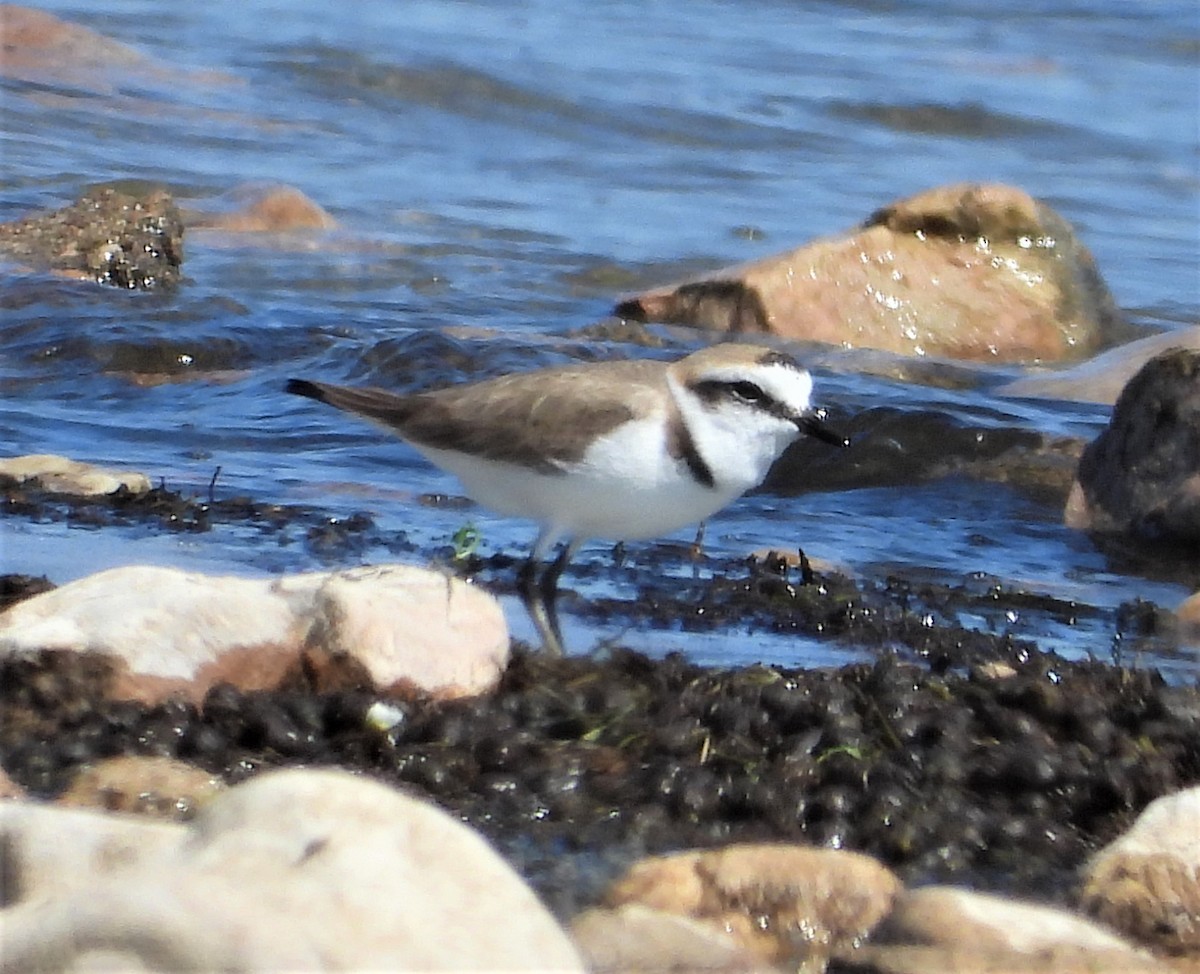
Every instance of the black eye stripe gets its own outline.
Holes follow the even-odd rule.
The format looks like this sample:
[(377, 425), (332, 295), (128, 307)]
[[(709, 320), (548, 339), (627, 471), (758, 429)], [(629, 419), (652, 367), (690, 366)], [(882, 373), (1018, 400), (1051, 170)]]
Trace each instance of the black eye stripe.
[(735, 397), (750, 402), (756, 402), (764, 399), (769, 398), (762, 388), (750, 381), (739, 381), (730, 384), (730, 390)]
[(695, 383), (692, 388), (702, 402), (711, 406), (723, 401), (736, 400), (774, 414), (782, 414), (787, 411), (774, 397), (760, 386), (750, 380), (724, 380), (708, 379)]

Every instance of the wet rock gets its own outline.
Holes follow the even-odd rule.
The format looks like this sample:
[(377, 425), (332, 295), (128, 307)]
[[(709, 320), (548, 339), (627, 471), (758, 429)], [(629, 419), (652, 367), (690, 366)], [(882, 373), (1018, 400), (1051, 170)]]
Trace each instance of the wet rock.
[(614, 909), (597, 908), (585, 911), (571, 922), (571, 933), (590, 974), (777, 974), (778, 968), (765, 962), (756, 953), (738, 944), (728, 933), (715, 929), (712, 925), (679, 915), (634, 904)]
[(239, 233), (277, 233), (299, 230), (332, 229), (337, 227), (337, 222), (328, 212), (298, 189), (288, 186), (242, 186), (231, 191), (221, 199), (203, 209), (185, 211), (185, 218), (189, 228), (220, 230)]
[(894, 910), (876, 932), (877, 945), (862, 952), (864, 970), (913, 974), (930, 971), (967, 974), (1018, 970), (1027, 974), (1066, 974), (1103, 971), (1111, 974), (1170, 970), (1168, 966), (1090, 920), (1061, 909), (951, 887), (930, 887), (906, 891), (897, 901)]
[(709, 274), (705, 278), (644, 293), (619, 304), (615, 313), (629, 319), (685, 324), (717, 332), (761, 332), (792, 340), (807, 340), (914, 355), (986, 361), (1052, 361), (1078, 358), (1112, 340), (1121, 318), (1090, 254), (1061, 215), (1017, 189), (1001, 185), (964, 184), (936, 188), (879, 210), (860, 227), (845, 236), (819, 240), (784, 254)]
[(1121, 345), (1066, 370), (1035, 373), (996, 389), (998, 395), (1022, 398), (1042, 398), (1113, 404), (1133, 376), (1152, 358), (1171, 349), (1184, 348), (1200, 351), (1200, 325), (1154, 335)]
[(1084, 450), (1064, 518), (1069, 526), (1094, 532), (1127, 534), (1143, 541), (1194, 545), (1200, 541), (1200, 351), (1178, 349), (1156, 356), (1133, 377), (1119, 396), (1108, 427)]
[(159, 567), (133, 566), (104, 571), (21, 602), (0, 617), (0, 654), (30, 653), (41, 649), (99, 653), (115, 662), (114, 696), (156, 703), (176, 693), (198, 703), (214, 684), (225, 682), (243, 689), (273, 688), (296, 669), (323, 672), (343, 657), (353, 658), (372, 682), (382, 687), (416, 687), (441, 696), (479, 693), (495, 684), (508, 656), (508, 636), (502, 613), (495, 598), (457, 579), (410, 566), (389, 565), (270, 579), (216, 577)]
[(889, 910), (901, 886), (895, 875), (867, 856), (837, 850), (766, 844), (762, 845), (735, 845), (716, 850), (680, 853), (639, 862), (609, 888), (604, 901), (613, 908), (635, 904), (701, 921), (763, 961), (817, 966), (838, 950), (845, 950), (862, 941)]
[(153, 189), (135, 194), (106, 186), (90, 191), (68, 207), (22, 220), (0, 224), (0, 256), (38, 270), (45, 270), (126, 289), (149, 289), (178, 283), (183, 256), (183, 221), (169, 193)]
[[(188, 828), (20, 803), (0, 806), (0, 827), (16, 878), (3, 910), (6, 966), (15, 969), (94, 969), (97, 949), (134, 969), (169, 970), (526, 970), (583, 971), (573, 945), (532, 893), (478, 834), (433, 807), (374, 782), (336, 771), (290, 771), (262, 777), (215, 798)], [(70, 838), (44, 858), (49, 835), (58, 829)]]
[(1191, 956), (1200, 966), (1200, 788), (1193, 788), (1155, 800), (1143, 811), (1131, 829), (1096, 855), (1088, 865), (1081, 894), (1082, 907), (1092, 916), (1146, 946), (1173, 954)]
[(1014, 427), (983, 427), (967, 425), (943, 413), (878, 406), (836, 420), (836, 427), (852, 440), (848, 449), (833, 451), (806, 438), (789, 447), (768, 473), (764, 486), (775, 492), (791, 494), (920, 483), (947, 477), (967, 476), (981, 481), (1005, 483), (1051, 496), (1063, 504), (1070, 488), (1084, 443), (1076, 439), (1048, 435)]
[(149, 478), (143, 473), (105, 467), (74, 460), (58, 455), (36, 454), (0, 458), (0, 475), (11, 477), (19, 484), (35, 479), (45, 491), (82, 496), (106, 495), (122, 489), (133, 494), (143, 494), (151, 489)]
[(106, 37), (86, 27), (66, 21), (43, 11), (11, 4), (0, 4), (0, 34), (3, 38), (4, 57), (0, 59), (0, 75), (7, 77), (43, 81), (55, 78), (65, 81), (76, 81), (99, 68), (141, 66), (145, 60), (135, 49)]
[[(136, 96), (116, 95), (122, 88), (131, 84), (160, 86), (165, 94), (171, 86), (232, 83), (233, 78), (220, 72), (184, 70), (162, 61), (156, 61), (132, 47), (97, 32), (88, 27), (65, 20), (44, 11), (12, 4), (0, 4), (0, 35), (3, 39), (3, 56), (0, 60), (0, 76), (34, 82), (33, 91), (15, 90), (13, 94), (37, 99), (49, 96), (40, 86), (71, 86), (72, 98), (77, 105), (80, 91), (109, 96), (126, 105), (144, 111), (147, 105)], [(178, 94), (172, 91), (167, 110), (178, 110)]]
[(198, 808), (223, 790), (224, 784), (220, 777), (193, 765), (169, 757), (146, 755), (129, 755), (111, 758), (83, 768), (58, 800), (62, 805), (138, 814), (181, 820), (191, 818)]

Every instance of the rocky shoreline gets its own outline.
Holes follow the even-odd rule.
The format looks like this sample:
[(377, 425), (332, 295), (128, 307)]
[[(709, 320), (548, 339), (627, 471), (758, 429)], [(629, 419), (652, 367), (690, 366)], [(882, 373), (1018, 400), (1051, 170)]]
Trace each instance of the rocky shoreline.
[[(1087, 612), (1028, 592), (854, 580), (781, 554), (765, 554), (689, 583), (685, 600), (647, 581), (631, 603), (604, 600), (572, 606), (584, 615), (682, 626), (738, 623), (852, 642), (869, 660), (836, 668), (712, 667), (615, 648), (585, 657), (555, 657), (515, 644), (483, 693), (448, 694), (371, 676), (370, 662), (304, 655), (271, 685), (204, 684), (199, 693), (131, 700), (114, 655), (58, 649), (0, 654), (0, 753), (11, 791), (54, 809), (79, 806), (189, 821), (220, 805), (222, 793), (287, 769), (340, 769), (436, 807), (483, 836), (566, 929), (590, 970), (783, 970), (790, 963), (834, 971), (993, 970), (985, 952), (960, 943), (913, 944), (912, 916), (977, 909), (977, 895), (1002, 929), (1016, 922), (1006, 910), (1053, 910), (1050, 936), (1012, 970), (1187, 970), (1195, 932), (1191, 880), (1171, 887), (1186, 905), (1128, 906), (1128, 875), (1095, 882), (1093, 862), (1158, 798), (1193, 795), (1200, 780), (1200, 685), (1171, 684), (1138, 662), (1068, 661), (1012, 635), (963, 628), (955, 612), (987, 601), (992, 612)], [(137, 481), (91, 498), (7, 474), (3, 484), (9, 516), (59, 519), (103, 529), (198, 531), (240, 523), (268, 535), (295, 537), (335, 558), (379, 542), (370, 518), (335, 520), (317, 510), (177, 493)], [(1131, 941), (1064, 947), (1079, 910), (1141, 933)], [(5, 607), (31, 606), (55, 587), (44, 579), (10, 575), (0, 580)], [(516, 569), (510, 558), (467, 556), (457, 571), (499, 583)], [(1172, 624), (1170, 612), (1130, 605), (1124, 623), (1132, 637)], [(1146, 917), (1154, 909), (1176, 911), (1165, 925)], [(1188, 859), (1178, 835), (1161, 841)], [(870, 894), (845, 880), (861, 871)], [(819, 945), (796, 933), (816, 924)], [(16, 825), (10, 843), (34, 841)], [(192, 626), (181, 603), (177, 621)]]
[[(767, 843), (865, 854), (910, 891), (943, 884), (1065, 907), (1077, 905), (1088, 859), (1121, 835), (1152, 800), (1200, 784), (1200, 686), (1168, 686), (1153, 670), (1061, 659), (1019, 642), (981, 647), (950, 638), (929, 658), (880, 646), (875, 661), (832, 669), (704, 668), (673, 655), (661, 660), (618, 648), (599, 658), (557, 658), (522, 649), (514, 653), (492, 693), (443, 701), (418, 692), (383, 692), (360, 672), (343, 673), (340, 686), (314, 690), (299, 673), (272, 690), (244, 691), (216, 684), (197, 705), (175, 698), (153, 705), (112, 698), (112, 661), (96, 654), (53, 651), (0, 658), (0, 752), (13, 785), (33, 798), (190, 819), (222, 790), (284, 768), (340, 768), (440, 807), (485, 836), (563, 923), (585, 915), (588, 943), (628, 943), (629, 930), (614, 932), (586, 908), (614, 900), (609, 884), (643, 856)], [(849, 955), (825, 958), (833, 971), (923, 969), (853, 965)], [(801, 957), (794, 944), (753, 955), (787, 962)]]
[[(708, 566), (703, 578), (663, 580), (643, 569), (633, 599), (571, 598), (571, 612), (607, 622), (687, 629), (727, 625), (794, 633), (855, 647), (863, 660), (836, 668), (705, 667), (618, 648), (562, 658), (509, 642), (499, 612), (455, 620), (455, 605), (512, 586), (517, 564), (508, 556), (447, 553), (443, 575), (395, 565), (260, 581), (129, 566), (56, 588), (48, 579), (0, 577), (0, 761), (7, 791), (11, 874), (18, 876), (8, 922), (20, 933), (26, 889), (61, 882), (64, 867), (88, 880), (91, 857), (55, 870), (53, 857), (37, 866), (41, 811), (62, 815), (66, 807), (137, 813), (195, 826), (261, 780), (266, 794), (334, 788), (302, 777), (333, 769), (372, 782), (485, 838), (510, 868), (518, 900), (528, 888), (549, 911), (533, 941), (514, 945), (531, 970), (541, 958), (578, 953), (588, 971), (1191, 970), (1199, 951), (1200, 863), (1188, 837), (1200, 821), (1200, 684), (1168, 679), (1138, 661), (1139, 639), (1152, 639), (1188, 624), (1169, 610), (1136, 601), (1121, 607), (1113, 621), (1126, 653), (1072, 661), (995, 626), (969, 629), (961, 617), (1036, 614), (1070, 625), (1099, 610), (1012, 588), (850, 577), (791, 552)], [(8, 516), (65, 522), (90, 528), (200, 533), (230, 527), (303, 546), (343, 562), (388, 543), (367, 515), (336, 519), (317, 509), (224, 497), (217, 487), (189, 496), (125, 472), (27, 457), (0, 472)], [(1169, 829), (1151, 829), (1152, 866), (1133, 865), (1105, 849), (1120, 849), (1146, 809), (1170, 801)], [(412, 613), (394, 611), (415, 583), (435, 609), (415, 628)], [(298, 810), (305, 835), (328, 821), (320, 807)], [(194, 866), (144, 864), (148, 879)], [(192, 961), (215, 964), (224, 947), (204, 946)], [(323, 895), (359, 874), (321, 877)], [(229, 842), (252, 840), (256, 826), (240, 823)], [(254, 922), (264, 938), (275, 921), (267, 911)], [(450, 967), (467, 963), (468, 952), (448, 955)]]

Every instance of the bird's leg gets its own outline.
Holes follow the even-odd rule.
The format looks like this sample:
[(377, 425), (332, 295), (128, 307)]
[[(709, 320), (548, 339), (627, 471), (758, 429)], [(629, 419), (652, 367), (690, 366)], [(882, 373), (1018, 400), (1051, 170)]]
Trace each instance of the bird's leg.
[(522, 564), (517, 576), (517, 590), (523, 600), (528, 602), (536, 590), (537, 586), (538, 568), (539, 562), (536, 554), (531, 554)]
[(548, 605), (537, 584), (521, 589), (522, 600), (536, 629), (543, 648), (546, 652), (555, 655), (563, 655), (563, 648), (556, 610), (552, 602)]
[(557, 608), (557, 586), (562, 573), (582, 542), (577, 539), (565, 544), (553, 561), (538, 575), (538, 567), (542, 545), (539, 540), (530, 558), (522, 567), (518, 577), (518, 591), (547, 652), (562, 655), (564, 651)]
[(577, 543), (573, 541), (564, 545), (554, 560), (543, 572), (538, 585), (544, 599), (551, 605), (557, 600), (557, 588), (560, 577), (577, 549)]
[(564, 547), (562, 552), (539, 576), (539, 568), (544, 546), (540, 539), (533, 552), (520, 569), (517, 580), (517, 590), (534, 625), (545, 651), (557, 655), (562, 655), (563, 647), (555, 603), (555, 586), (569, 556), (570, 545)]

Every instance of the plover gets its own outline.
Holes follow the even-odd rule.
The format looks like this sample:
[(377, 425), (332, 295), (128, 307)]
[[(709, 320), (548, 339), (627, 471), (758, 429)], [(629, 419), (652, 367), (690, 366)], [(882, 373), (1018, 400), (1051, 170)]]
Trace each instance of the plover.
[[(792, 357), (772, 349), (744, 344), (717, 344), (671, 362), (636, 360), (571, 365), (512, 374), (433, 390), (399, 394), (376, 388), (355, 388), (299, 379), (288, 380), (286, 390), (365, 417), (397, 434), (435, 465), (458, 477), (470, 498), (501, 514), (534, 520), (541, 527), (521, 575), (520, 591), (548, 648), (562, 648), (554, 605), (559, 575), (586, 539), (638, 540), (662, 535), (706, 519), (761, 482), (774, 461), (800, 435), (810, 435), (831, 444), (846, 445), (811, 406), (812, 378)], [(557, 543), (565, 542), (557, 558), (539, 574), (538, 567)]]

